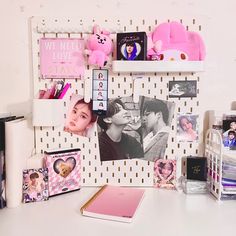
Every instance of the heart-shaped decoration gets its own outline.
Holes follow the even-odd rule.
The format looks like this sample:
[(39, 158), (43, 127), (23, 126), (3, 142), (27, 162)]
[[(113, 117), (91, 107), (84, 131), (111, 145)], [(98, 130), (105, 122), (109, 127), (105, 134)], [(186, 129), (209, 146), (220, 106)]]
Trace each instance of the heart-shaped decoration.
[(54, 171), (61, 176), (65, 178), (72, 172), (76, 165), (76, 161), (74, 157), (70, 157), (68, 158), (64, 161), (63, 159), (58, 159), (54, 162), (53, 167)]
[(160, 178), (162, 181), (167, 182), (170, 180), (175, 178), (176, 166), (176, 161), (174, 160), (166, 160), (160, 159), (155, 162), (155, 170), (156, 176)]

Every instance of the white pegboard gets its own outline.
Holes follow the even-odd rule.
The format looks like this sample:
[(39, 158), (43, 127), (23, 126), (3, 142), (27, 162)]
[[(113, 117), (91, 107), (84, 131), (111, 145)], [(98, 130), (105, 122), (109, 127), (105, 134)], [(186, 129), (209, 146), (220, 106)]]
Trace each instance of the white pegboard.
[[(46, 150), (50, 149), (67, 148), (81, 148), (82, 182), (82, 186), (99, 186), (107, 183), (112, 184), (135, 186), (153, 186), (153, 163), (141, 160), (126, 160), (106, 162), (100, 163), (98, 144), (97, 130), (90, 139), (63, 132), (63, 126), (60, 127), (39, 127), (35, 128), (35, 143), (37, 152), (42, 153)], [(39, 39), (42, 37), (56, 37), (61, 38), (74, 37), (86, 39), (92, 32), (92, 28), (94, 24), (98, 24), (102, 28), (108, 29), (112, 32), (111, 36), (115, 45), (116, 41), (115, 36), (115, 32), (149, 31), (153, 30), (155, 26), (170, 19), (142, 19), (137, 20), (127, 19), (85, 19), (65, 17), (66, 18), (50, 18), (36, 17), (31, 20), (32, 36), (33, 68), (34, 92), (35, 98), (39, 90), (49, 87), (54, 80), (44, 80), (40, 78), (39, 73), (40, 64), (39, 61)], [(177, 143), (176, 138), (176, 120), (177, 112), (199, 114), (199, 108), (200, 104), (198, 91), (197, 97), (191, 98), (168, 98), (168, 82), (174, 80), (196, 80), (198, 89), (200, 81), (199, 74), (187, 73), (146, 73), (141, 80), (137, 82), (143, 95), (164, 100), (172, 101), (176, 103), (176, 107), (166, 152), (166, 158), (179, 158), (189, 155), (199, 155), (199, 143), (202, 143), (202, 136), (198, 142), (186, 143)], [(115, 73), (109, 68), (109, 98), (121, 96), (131, 96), (133, 92), (133, 73)], [(84, 81), (79, 79), (69, 79), (71, 84), (70, 94), (66, 94), (64, 105), (66, 110), (68, 105), (66, 101), (69, 101), (69, 95), (73, 93), (84, 95), (84, 90), (85, 86)], [(176, 20), (184, 24), (188, 30), (197, 31), (201, 31), (202, 27), (195, 19), (171, 19)], [(84, 78), (91, 81), (93, 67), (87, 66)], [(202, 132), (202, 125), (199, 125), (199, 132)], [(116, 51), (112, 56), (116, 59)], [(199, 123), (202, 124), (202, 118)]]

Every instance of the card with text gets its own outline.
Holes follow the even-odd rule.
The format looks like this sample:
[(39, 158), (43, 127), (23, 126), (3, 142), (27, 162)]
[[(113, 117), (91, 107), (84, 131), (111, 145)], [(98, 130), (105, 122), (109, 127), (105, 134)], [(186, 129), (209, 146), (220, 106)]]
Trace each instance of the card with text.
[(85, 46), (84, 40), (75, 38), (40, 38), (40, 71), (41, 77), (45, 79), (50, 78), (54, 79), (61, 78), (79, 78), (83, 77), (85, 71), (84, 58), (83, 54)]

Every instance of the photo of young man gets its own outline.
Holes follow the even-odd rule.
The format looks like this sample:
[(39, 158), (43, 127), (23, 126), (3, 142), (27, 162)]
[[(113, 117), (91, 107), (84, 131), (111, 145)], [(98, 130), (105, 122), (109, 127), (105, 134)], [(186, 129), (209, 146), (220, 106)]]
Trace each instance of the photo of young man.
[(155, 161), (158, 159), (163, 159), (165, 154), (166, 147), (169, 135), (171, 123), (175, 106), (174, 103), (161, 100), (157, 99), (151, 99), (146, 97), (142, 97), (142, 106), (141, 110), (142, 116), (142, 133), (143, 143), (144, 155), (144, 159), (150, 161)]
[(99, 136), (99, 141), (100, 157), (101, 161), (106, 161), (127, 159), (138, 158), (143, 158), (144, 157), (142, 146), (138, 138), (130, 134), (133, 132), (128, 131), (127, 127), (133, 123), (133, 119), (132, 110), (126, 109), (124, 102), (120, 99), (109, 99), (107, 112), (106, 116), (99, 116), (97, 123), (98, 123), (100, 129)]

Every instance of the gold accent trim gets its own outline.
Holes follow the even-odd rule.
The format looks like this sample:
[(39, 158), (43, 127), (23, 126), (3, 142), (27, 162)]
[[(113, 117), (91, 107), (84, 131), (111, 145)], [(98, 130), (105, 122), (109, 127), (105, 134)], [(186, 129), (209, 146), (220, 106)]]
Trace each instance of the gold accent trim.
[(101, 189), (96, 192), (84, 205), (80, 208), (80, 211), (83, 215), (83, 210), (87, 208), (98, 196), (99, 195), (103, 192), (103, 190), (109, 185), (105, 185), (101, 187)]

